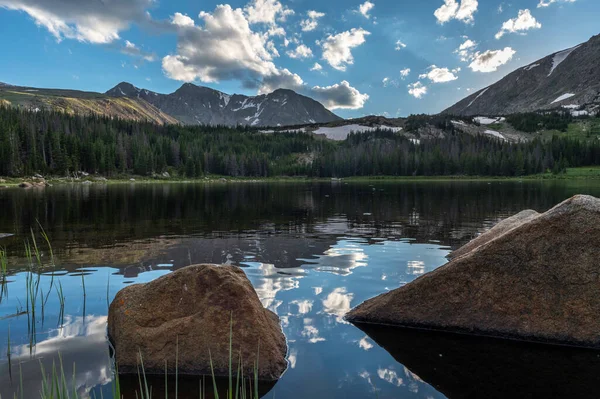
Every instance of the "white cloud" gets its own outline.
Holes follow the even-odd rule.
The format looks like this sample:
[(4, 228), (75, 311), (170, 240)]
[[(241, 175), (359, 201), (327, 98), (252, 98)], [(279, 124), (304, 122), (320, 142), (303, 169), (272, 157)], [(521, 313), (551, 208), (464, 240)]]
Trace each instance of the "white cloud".
[(316, 29), (318, 25), (318, 19), (319, 19), (325, 16), (325, 14), (323, 13), (312, 10), (310, 10), (307, 14), (308, 18), (301, 21), (301, 25), (302, 31), (312, 31)]
[(539, 29), (543, 26), (531, 15), (530, 9), (519, 10), (517, 18), (510, 19), (503, 23), (501, 30), (495, 35), (496, 40), (502, 37), (507, 33), (523, 32), (532, 29)]
[(321, 71), (323, 68), (319, 63), (315, 63), (311, 69), (309, 70), (312, 71)]
[(445, 0), (444, 4), (434, 12), (434, 15), (440, 24), (443, 24), (453, 19), (455, 19), (469, 24), (474, 22), (474, 15), (478, 8), (478, 0), (460, 0), (460, 4), (455, 0)]
[(386, 87), (390, 84), (391, 80), (389, 77), (385, 77), (382, 81), (383, 86)]
[(97, 44), (108, 44), (120, 39), (120, 32), (127, 29), (132, 22), (141, 23), (150, 20), (146, 10), (154, 4), (154, 0), (138, 0), (122, 1), (118, 0), (90, 1), (81, 2), (72, 0), (0, 0), (0, 8), (22, 11), (28, 14), (35, 22), (39, 26), (46, 28), (57, 40), (70, 39)]
[(288, 51), (287, 54), (290, 58), (297, 59), (302, 59), (311, 58), (313, 57), (313, 53), (311, 49), (305, 45), (301, 44), (296, 47), (296, 49), (292, 51)]
[(440, 68), (434, 65), (430, 65), (428, 73), (419, 75), (419, 79), (428, 79), (434, 83), (443, 83), (453, 81), (459, 78), (455, 75), (461, 70), (458, 68), (451, 70), (447, 68)]
[(360, 93), (357, 89), (350, 86), (349, 82), (344, 80), (341, 83), (325, 87), (315, 86), (309, 92), (310, 96), (322, 102), (325, 107), (332, 110), (337, 109), (361, 109), (369, 98), (369, 95)]
[(375, 4), (367, 0), (362, 4), (359, 7), (359, 13), (363, 15), (366, 19), (370, 18), (370, 11), (374, 8)]
[(457, 50), (455, 50), (455, 53), (459, 54), (461, 61), (466, 62), (467, 62), (473, 58), (474, 51), (478, 44), (472, 40), (465, 37), (466, 41), (461, 44)]
[(396, 51), (399, 51), (407, 47), (407, 45), (400, 40), (397, 40), (395, 48)]
[(193, 81), (197, 79), (206, 82), (215, 82), (234, 79), (241, 80), (247, 83), (258, 80), (260, 77), (278, 74), (278, 70), (272, 61), (272, 55), (267, 49), (267, 40), (265, 36), (251, 30), (249, 22), (241, 9), (233, 9), (228, 5), (218, 5), (213, 13), (201, 12), (199, 17), (204, 23), (204, 27), (196, 26), (178, 30), (178, 37), (177, 54), (163, 57), (163, 69), (168, 77), (182, 81)]
[(540, 0), (540, 2), (537, 7), (539, 8), (546, 7), (550, 6), (550, 5), (558, 2), (569, 3), (573, 3), (577, 0)]
[(425, 95), (427, 94), (427, 87), (422, 84), (423, 83), (419, 81), (408, 85), (409, 90), (409, 94), (418, 99), (420, 99)]
[(407, 77), (408, 77), (411, 71), (411, 69), (409, 68), (405, 68), (400, 71), (400, 74), (403, 80)]
[(156, 61), (157, 57), (155, 53), (149, 53), (142, 50), (137, 46), (133, 43), (125, 39), (125, 46), (120, 49), (121, 53), (124, 54), (135, 57), (138, 57), (143, 60), (147, 61), (152, 62)]
[(186, 15), (177, 12), (172, 16), (171, 17), (171, 23), (182, 27), (189, 26), (194, 26), (195, 24), (193, 19)]
[(504, 65), (510, 61), (517, 52), (510, 47), (506, 47), (502, 50), (489, 50), (482, 53), (478, 52), (473, 55), (471, 64), (469, 66), (474, 72), (495, 72), (500, 66)]
[(277, 0), (254, 0), (245, 7), (245, 10), (250, 24), (261, 23), (275, 25), (277, 20), (284, 22), (289, 15), (293, 15), (294, 11), (285, 7)]
[(329, 36), (321, 43), (323, 50), (323, 59), (325, 60), (334, 68), (341, 71), (345, 71), (347, 66), (353, 64), (354, 60), (351, 49), (359, 46), (366, 41), (365, 37), (371, 33), (363, 29), (359, 29), (353, 28), (352, 30)]

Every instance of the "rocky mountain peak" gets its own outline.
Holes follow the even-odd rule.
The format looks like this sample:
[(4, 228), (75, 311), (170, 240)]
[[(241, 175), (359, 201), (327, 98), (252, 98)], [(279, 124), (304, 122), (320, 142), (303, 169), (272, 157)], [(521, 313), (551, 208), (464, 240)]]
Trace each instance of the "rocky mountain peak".
[(587, 42), (562, 50), (520, 68), (514, 71), (496, 83), (473, 94), (444, 111), (444, 113), (467, 116), (484, 115), (502, 115), (516, 113), (565, 108), (573, 109), (593, 105), (600, 103), (600, 35), (596, 35)]

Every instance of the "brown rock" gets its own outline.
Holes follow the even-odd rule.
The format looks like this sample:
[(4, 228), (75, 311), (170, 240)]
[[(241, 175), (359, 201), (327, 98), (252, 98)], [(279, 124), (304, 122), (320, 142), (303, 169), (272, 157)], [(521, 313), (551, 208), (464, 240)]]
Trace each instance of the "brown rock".
[(350, 312), (347, 317), (351, 322), (397, 325), (538, 341), (600, 347), (600, 229), (600, 200), (589, 196), (576, 196), (522, 225), (513, 229), (466, 254), (400, 288), (367, 301)]
[(523, 224), (528, 222), (539, 215), (539, 213), (533, 210), (525, 210), (513, 216), (503, 220), (498, 223), (492, 228), (479, 236), (460, 248), (452, 252), (448, 257), (449, 259), (453, 259), (463, 255), (477, 248), (513, 229), (522, 225)]
[(165, 359), (170, 373), (175, 373), (175, 357), (177, 346), (179, 351), (178, 370), (179, 374), (211, 375), (209, 352), (217, 376), (229, 375), (229, 358), (230, 326), (233, 319), (233, 342), (234, 374), (237, 374), (237, 359), (241, 351), (245, 375), (252, 375), (254, 362), (259, 354), (259, 380), (277, 380), (287, 367), (286, 356), (287, 346), (277, 315), (264, 308), (250, 282), (242, 270), (234, 266), (196, 265), (184, 268), (159, 278), (149, 283), (129, 286), (118, 293), (110, 306), (108, 320), (108, 332), (115, 349), (117, 364), (121, 373), (137, 373), (138, 355), (142, 351), (145, 371), (149, 374), (164, 374)]
[(23, 182), (19, 184), (19, 187), (22, 188), (30, 188), (34, 186), (31, 183), (27, 182)]

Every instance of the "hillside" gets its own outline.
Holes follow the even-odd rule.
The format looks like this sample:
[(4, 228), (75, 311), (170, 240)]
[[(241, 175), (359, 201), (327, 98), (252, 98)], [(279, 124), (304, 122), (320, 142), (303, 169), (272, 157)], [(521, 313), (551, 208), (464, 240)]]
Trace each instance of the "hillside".
[(13, 86), (2, 84), (0, 88), (0, 104), (21, 107), (32, 111), (44, 109), (56, 110), (72, 114), (88, 115), (94, 114), (138, 121), (151, 121), (159, 124), (172, 123), (179, 123), (176, 119), (158, 109), (151, 104), (141, 99), (115, 98), (97, 93), (57, 89), (43, 89)]
[(518, 69), (496, 83), (473, 94), (442, 112), (448, 114), (469, 116), (484, 115), (503, 115), (561, 108), (587, 113), (596, 113), (600, 105), (600, 35), (592, 37), (589, 41), (550, 55), (524, 67)]

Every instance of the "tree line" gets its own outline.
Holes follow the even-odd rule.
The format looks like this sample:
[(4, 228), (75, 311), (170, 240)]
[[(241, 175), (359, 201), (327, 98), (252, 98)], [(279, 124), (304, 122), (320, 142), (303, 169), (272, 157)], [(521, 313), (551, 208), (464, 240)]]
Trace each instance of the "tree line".
[[(385, 175), (408, 176), (461, 175), (516, 176), (553, 171), (557, 173), (569, 166), (600, 165), (600, 140), (583, 141), (556, 137), (550, 140), (535, 139), (529, 142), (509, 143), (486, 136), (473, 136), (455, 131), (448, 118), (434, 122), (439, 128), (446, 127), (446, 137), (416, 141), (399, 134), (383, 130), (351, 135), (344, 141), (335, 142), (307, 133), (262, 133), (247, 127), (161, 125), (95, 116), (80, 116), (45, 110), (34, 112), (8, 107), (0, 107), (0, 176), (29, 176), (37, 173), (60, 176), (79, 171), (107, 176), (130, 174), (141, 175), (168, 172), (174, 175), (190, 177), (213, 175), (260, 177), (282, 176), (337, 177)], [(422, 125), (424, 118), (411, 119), (413, 127)]]

